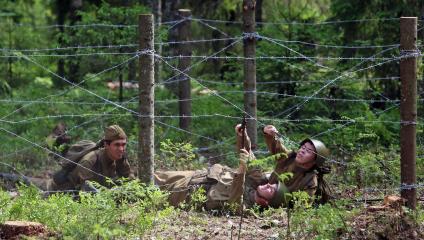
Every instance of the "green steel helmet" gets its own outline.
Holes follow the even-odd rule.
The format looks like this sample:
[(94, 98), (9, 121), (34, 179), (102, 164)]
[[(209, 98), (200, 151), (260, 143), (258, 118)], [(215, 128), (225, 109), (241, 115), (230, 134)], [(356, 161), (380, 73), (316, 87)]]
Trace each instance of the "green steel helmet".
[(281, 207), (283, 205), (287, 205), (286, 203), (288, 202), (289, 198), (289, 196), (285, 194), (290, 192), (289, 191), (285, 184), (280, 181), (277, 184), (277, 189), (273, 197), (269, 202), (269, 206), (275, 208)]
[(318, 166), (322, 166), (325, 161), (329, 156), (330, 154), (329, 150), (325, 145), (324, 143), (318, 140), (314, 139), (307, 138), (301, 142), (300, 145), (301, 147), (304, 143), (309, 142), (315, 147), (316, 153), (316, 165)]

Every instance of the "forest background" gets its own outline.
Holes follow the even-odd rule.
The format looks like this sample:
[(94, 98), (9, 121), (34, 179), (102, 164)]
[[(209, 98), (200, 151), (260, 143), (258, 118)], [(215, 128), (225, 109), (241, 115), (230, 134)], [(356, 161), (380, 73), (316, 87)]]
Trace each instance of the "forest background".
[[(155, 114), (155, 127), (156, 169), (190, 169), (204, 167), (209, 163), (219, 162), (232, 166), (238, 163), (234, 147), (235, 139), (234, 126), (241, 121), (244, 114), (238, 108), (243, 109), (243, 84), (242, 3), (234, 0), (206, 1), (175, 0), (163, 1), (16, 0), (3, 2), (0, 8), (0, 47), (2, 51), (0, 62), (1, 172), (19, 172), (29, 176), (47, 176), (60, 167), (46, 149), (45, 138), (58, 122), (65, 122), (74, 141), (84, 139), (99, 140), (104, 126), (117, 123), (129, 134), (128, 152), (133, 166), (137, 166), (138, 126), (138, 89), (124, 89), (122, 94), (107, 87), (107, 83), (120, 80), (133, 83), (138, 82), (138, 14), (155, 13), (155, 51), (161, 58), (156, 61)], [(399, 16), (414, 16), (419, 17), (417, 47), (422, 51), (424, 35), (424, 3), (420, 1), (381, 0), (355, 1), (334, 0), (256, 1), (256, 31), (264, 38), (258, 40), (256, 48), (258, 115), (258, 132), (266, 124), (274, 124), (284, 136), (283, 142), (293, 149), (303, 138), (312, 136), (321, 139), (331, 150), (330, 164), (334, 172), (327, 177), (340, 193), (348, 189), (357, 189), (361, 198), (369, 190), (378, 196), (397, 192), (400, 185), (400, 131)], [(190, 9), (192, 14), (191, 26), (193, 43), (190, 42), (192, 67), (188, 73), (192, 80), (193, 115), (189, 132), (179, 129), (178, 95), (175, 90), (178, 74), (172, 66), (176, 67), (180, 58), (178, 48), (176, 30), (180, 20), (176, 13), (181, 8)], [(418, 61), (417, 183), (422, 185), (424, 178), (424, 151), (423, 118), (424, 80), (422, 61)], [(259, 134), (257, 157), (267, 156), (263, 140)], [(272, 167), (272, 163), (261, 163), (266, 168)]]

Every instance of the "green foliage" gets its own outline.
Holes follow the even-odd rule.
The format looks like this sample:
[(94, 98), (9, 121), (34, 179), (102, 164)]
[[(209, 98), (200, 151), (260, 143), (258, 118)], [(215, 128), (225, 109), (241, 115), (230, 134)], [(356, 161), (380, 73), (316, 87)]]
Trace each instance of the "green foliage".
[(335, 239), (338, 237), (340, 232), (346, 232), (350, 231), (347, 227), (346, 222), (349, 217), (354, 215), (355, 211), (344, 210), (341, 202), (334, 205), (327, 204), (318, 206), (317, 208), (312, 208), (307, 205), (302, 204), (305, 198), (304, 194), (297, 195), (300, 203), (295, 203), (295, 207), (290, 214), (290, 232), (283, 231), (280, 236), (283, 238), (290, 238), (296, 239), (300, 238), (313, 239)]
[(353, 159), (348, 170), (347, 176), (349, 177), (349, 182), (357, 182), (355, 183), (362, 187), (371, 186), (381, 185), (379, 186), (394, 187), (399, 186), (400, 182), (400, 161), (399, 157), (397, 153), (392, 151), (381, 152), (365, 151), (364, 152), (360, 152), (353, 156)]
[(190, 194), (190, 201), (191, 209), (194, 210), (199, 210), (203, 207), (207, 200), (206, 191), (204, 188), (205, 187), (200, 187)]
[(281, 173), (278, 177), (279, 181), (284, 182), (288, 180), (293, 177), (294, 174), (290, 172), (286, 172), (288, 173)]
[[(312, 0), (284, 1), (262, 1), (262, 21), (282, 24), (258, 24), (256, 30), (260, 35), (278, 40), (276, 44), (264, 38), (257, 42), (256, 56), (288, 57), (269, 60), (257, 59), (258, 129), (262, 128), (262, 124), (274, 124), (285, 137), (284, 144), (291, 148), (306, 137), (316, 136), (330, 147), (333, 154), (331, 159), (347, 162), (347, 167), (335, 167), (337, 172), (329, 175), (341, 190), (345, 186), (394, 188), (399, 186), (399, 107), (393, 102), (351, 101), (332, 101), (331, 99), (399, 100), (400, 81), (382, 80), (367, 81), (373, 78), (399, 75), (398, 61), (394, 61), (374, 67), (379, 61), (340, 60), (336, 57), (368, 57), (383, 50), (382, 48), (360, 49), (321, 46), (302, 43), (351, 46), (364, 45), (383, 45), (399, 43), (399, 25), (397, 21), (359, 21), (314, 25), (322, 21), (354, 20), (384, 18), (414, 15), (423, 9), (422, 3), (390, 0), (355, 1), (333, 0)], [(102, 126), (118, 123), (125, 129), (129, 137), (128, 150), (131, 161), (136, 160), (139, 128), (137, 112), (139, 104), (136, 100), (138, 90), (124, 90), (124, 100), (119, 108), (109, 101), (118, 101), (118, 92), (106, 88), (105, 82), (117, 80), (121, 73), (124, 80), (133, 81), (138, 78), (137, 58), (131, 59), (138, 47), (102, 48), (82, 48), (35, 52), (21, 51), (25, 49), (43, 49), (72, 46), (123, 45), (138, 44), (137, 32), (138, 14), (150, 12), (150, 8), (137, 1), (85, 1), (75, 17), (76, 21), (65, 19), (66, 25), (121, 24), (127, 27), (91, 27), (65, 28), (61, 33), (59, 27), (39, 27), (57, 23), (57, 1), (16, 0), (3, 2), (0, 12), (0, 27), (3, 31), (0, 40), (3, 58), (0, 64), (0, 94), (5, 101), (0, 102), (0, 116), (3, 128), (17, 134), (21, 138), (2, 132), (0, 139), (4, 153), (2, 160), (17, 170), (29, 175), (41, 169), (55, 170), (58, 166), (43, 148), (46, 137), (57, 122), (63, 121), (72, 128), (69, 133), (75, 141), (83, 139), (99, 140), (102, 135)], [(234, 152), (234, 126), (243, 115), (243, 63), (238, 59), (203, 59), (190, 70), (193, 103), (192, 112), (194, 116), (207, 115), (192, 118), (191, 135), (174, 129), (178, 124), (179, 118), (158, 118), (155, 127), (157, 168), (178, 169), (196, 169), (207, 163), (219, 162), (233, 166), (238, 165), (238, 156)], [(81, 196), (81, 202), (75, 202), (65, 195), (55, 195), (43, 200), (31, 189), (23, 189), (20, 199), (11, 199), (5, 192), (0, 192), (0, 220), (4, 221), (11, 216), (42, 221), (55, 229), (63, 230), (65, 236), (96, 238), (124, 238), (129, 234), (136, 235), (149, 229), (155, 218), (169, 214), (169, 210), (162, 210), (153, 214), (131, 215), (125, 206), (144, 213), (160, 207), (149, 202), (140, 203), (137, 199), (161, 199), (161, 193), (139, 183), (131, 182), (124, 184), (110, 194)], [(180, 6), (192, 9), (193, 17), (237, 21), (242, 19), (242, 7), (239, 0), (203, 1), (184, 0)], [(308, 238), (306, 229), (324, 238), (333, 238), (335, 229), (340, 226), (336, 218), (330, 221), (327, 217), (340, 212), (325, 205), (322, 211), (328, 210), (328, 216), (320, 210), (307, 208), (303, 216), (300, 209), (294, 229)], [(159, 83), (177, 74), (173, 69), (163, 64), (155, 90), (155, 116), (178, 116), (178, 102), (174, 93)], [(243, 30), (240, 24), (207, 23), (192, 21), (192, 39), (204, 39), (240, 36)], [(229, 45), (231, 41), (210, 42), (191, 44), (192, 55), (211, 55)], [(168, 30), (178, 27), (165, 24), (155, 29), (155, 43), (174, 40)], [(262, 157), (258, 152), (257, 159), (249, 163), (250, 167), (273, 169), (276, 156)], [(420, 182), (424, 178), (424, 149), (417, 147), (417, 177)], [(221, 52), (219, 56), (243, 56), (242, 41)], [(30, 54), (87, 54), (101, 53), (93, 56), (35, 57)], [(164, 56), (174, 55), (175, 45), (164, 45), (161, 53), (157, 44), (156, 51)], [(99, 211), (108, 213), (95, 219), (88, 216), (84, 219), (75, 213), (80, 209), (94, 215)], [(417, 146), (424, 141), (422, 124), (417, 124)], [(59, 77), (51, 73), (59, 73), (58, 65), (62, 60), (65, 65), (64, 75)], [(198, 206), (205, 199), (196, 191), (194, 206)], [(82, 83), (81, 88), (68, 85), (63, 78)], [(295, 195), (295, 202), (306, 207), (302, 195)], [(418, 122), (422, 121), (423, 104), (418, 104)], [(394, 57), (400, 53), (396, 50), (378, 56)], [(423, 63), (418, 62), (419, 81), (422, 81)], [(260, 133), (258, 151), (266, 148)], [(322, 227), (318, 226), (319, 218), (311, 215), (316, 213), (324, 219)], [(130, 222), (130, 229), (112, 222)], [(312, 227), (300, 228), (302, 219)], [(0, 165), (2, 171), (12, 171), (7, 165)], [(76, 226), (82, 221), (88, 221), (91, 225)], [(170, 65), (177, 66), (177, 60), (169, 60)], [(422, 43), (422, 34), (418, 36), (418, 45)], [(117, 55), (101, 55), (112, 51)], [(312, 59), (297, 58), (301, 54)], [(304, 99), (313, 95), (319, 99)], [(277, 84), (262, 84), (271, 81)], [(296, 105), (304, 103), (297, 110)]]
[(129, 238), (142, 235), (153, 226), (154, 221), (167, 217), (171, 213), (166, 203), (167, 195), (160, 191), (155, 186), (145, 186), (136, 181), (123, 183), (120, 187), (112, 189), (102, 189), (98, 194), (84, 193), (79, 193), (79, 200), (75, 201), (71, 195), (61, 194), (55, 194), (43, 200), (37, 188), (31, 187), (19, 187), (19, 198), (11, 199), (6, 192), (0, 191), (0, 204), (2, 207), (0, 213), (0, 222), (11, 219), (16, 220), (36, 221), (45, 225), (49, 228), (65, 238), (80, 239), (91, 239), (96, 238), (109, 239), (117, 237), (120, 238)]
[(258, 167), (262, 169), (271, 169), (276, 166), (275, 165), (276, 160), (282, 158), (287, 158), (287, 154), (283, 153), (276, 153), (278, 154), (271, 155), (267, 157), (258, 159), (254, 159), (248, 162), (249, 168), (252, 167)]
[(165, 139), (167, 140), (160, 142), (160, 154), (158, 154), (159, 158), (156, 159), (158, 167), (162, 169), (182, 170), (195, 169), (195, 167), (201, 165), (197, 162), (193, 161), (196, 156), (194, 153), (195, 148), (189, 143), (182, 143), (174, 142), (169, 139)]

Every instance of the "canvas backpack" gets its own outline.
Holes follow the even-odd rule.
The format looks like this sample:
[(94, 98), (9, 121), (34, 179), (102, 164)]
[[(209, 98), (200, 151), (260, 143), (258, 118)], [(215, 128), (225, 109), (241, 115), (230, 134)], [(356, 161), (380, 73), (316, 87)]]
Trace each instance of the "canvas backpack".
[(82, 140), (70, 146), (65, 153), (61, 154), (65, 159), (61, 158), (60, 163), (62, 167), (60, 170), (53, 175), (53, 179), (58, 186), (67, 182), (67, 177), (70, 172), (74, 169), (82, 158), (87, 154), (92, 151), (96, 150), (101, 147), (100, 142), (96, 144), (95, 142), (88, 140)]

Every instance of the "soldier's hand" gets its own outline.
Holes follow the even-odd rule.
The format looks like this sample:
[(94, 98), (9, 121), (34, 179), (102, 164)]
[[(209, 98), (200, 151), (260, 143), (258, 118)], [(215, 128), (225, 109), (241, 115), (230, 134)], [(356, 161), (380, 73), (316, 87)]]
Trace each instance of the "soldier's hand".
[(277, 129), (276, 130), (275, 126), (271, 125), (268, 125), (264, 127), (263, 131), (264, 133), (273, 137), (274, 137), (279, 133)]
[(247, 172), (247, 163), (250, 159), (250, 154), (244, 149), (240, 149), (239, 160), (239, 173), (243, 173)]
[(99, 189), (98, 189), (92, 185), (92, 184), (87, 181), (85, 181), (81, 186), (81, 190), (85, 192), (98, 193), (99, 191)]
[[(237, 124), (235, 127), (235, 131), (237, 135), (237, 136), (241, 137), (243, 136), (243, 132), (242, 129), (241, 124)], [(245, 127), (244, 129), (244, 133), (246, 137), (247, 136), (247, 132)]]

